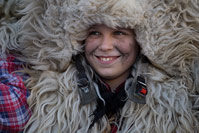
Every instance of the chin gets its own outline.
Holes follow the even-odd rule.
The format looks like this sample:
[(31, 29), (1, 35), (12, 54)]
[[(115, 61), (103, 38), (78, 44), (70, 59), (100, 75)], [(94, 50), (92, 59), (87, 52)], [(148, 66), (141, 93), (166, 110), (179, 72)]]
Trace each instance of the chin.
[(99, 76), (103, 79), (109, 80), (113, 79), (117, 77), (115, 74), (109, 73), (99, 73)]

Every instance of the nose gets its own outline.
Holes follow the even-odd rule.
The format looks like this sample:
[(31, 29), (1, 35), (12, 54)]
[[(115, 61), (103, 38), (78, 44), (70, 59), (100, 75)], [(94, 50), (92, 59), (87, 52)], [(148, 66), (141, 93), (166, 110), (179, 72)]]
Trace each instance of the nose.
[(113, 43), (113, 38), (109, 35), (104, 35), (101, 42), (100, 48), (103, 52), (104, 51), (112, 50), (114, 46), (113, 45), (114, 41)]

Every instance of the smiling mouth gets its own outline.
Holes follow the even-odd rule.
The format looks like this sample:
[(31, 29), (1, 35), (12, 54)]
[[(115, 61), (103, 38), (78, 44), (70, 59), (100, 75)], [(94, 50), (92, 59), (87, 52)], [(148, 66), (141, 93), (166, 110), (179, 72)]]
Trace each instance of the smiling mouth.
[(110, 61), (114, 59), (111, 57), (100, 57), (99, 59), (103, 61)]
[(108, 57), (100, 56), (96, 56), (100, 61), (105, 62), (111, 62), (117, 59), (119, 56), (106, 56)]

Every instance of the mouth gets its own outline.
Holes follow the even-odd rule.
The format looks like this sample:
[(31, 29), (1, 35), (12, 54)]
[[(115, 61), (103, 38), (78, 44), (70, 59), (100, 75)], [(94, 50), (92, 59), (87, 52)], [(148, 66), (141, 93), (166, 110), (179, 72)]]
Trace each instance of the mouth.
[(109, 64), (113, 62), (119, 58), (121, 56), (96, 56), (96, 57), (99, 61), (100, 63), (105, 64)]

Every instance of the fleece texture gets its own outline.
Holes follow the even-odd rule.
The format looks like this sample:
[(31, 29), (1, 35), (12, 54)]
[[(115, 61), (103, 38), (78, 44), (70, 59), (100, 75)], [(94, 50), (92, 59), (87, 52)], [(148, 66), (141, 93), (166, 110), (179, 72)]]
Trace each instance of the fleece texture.
[[(19, 8), (15, 14), (11, 13), (13, 21), (8, 21), (7, 17), (9, 13), (6, 8), (2, 8), (1, 13), (5, 14), (1, 20), (1, 28), (5, 29), (6, 25), (9, 32), (2, 29), (0, 37), (5, 39), (0, 42), (1, 54), (6, 54), (6, 51), (14, 53), (15, 56), (31, 65), (26, 71), (31, 75), (28, 81), (27, 87), (32, 91), (28, 101), (33, 110), (33, 114), (25, 128), (25, 132), (61, 132), (65, 133), (110, 132), (110, 123), (105, 115), (100, 122), (89, 129), (92, 119), (90, 116), (96, 107), (96, 101), (84, 106), (80, 105), (80, 101), (77, 84), (77, 71), (71, 57), (85, 51), (83, 43), (87, 35), (88, 28), (95, 24), (104, 24), (112, 28), (121, 27), (134, 29), (136, 35), (136, 39), (141, 48), (141, 54), (147, 57), (149, 62), (144, 64), (141, 60), (136, 63), (131, 75), (143, 74), (147, 79), (148, 93), (146, 99), (146, 104), (142, 105), (128, 100), (120, 112), (121, 117), (118, 124), (119, 132), (126, 133), (146, 132), (169, 133), (173, 132), (182, 133), (193, 133), (199, 131), (199, 0), (41, 0), (29, 0), (23, 1), (17, 0), (13, 0), (14, 5)], [(92, 72), (86, 63), (85, 66), (87, 74), (92, 78)], [(2, 25), (2, 21), (7, 24)]]

